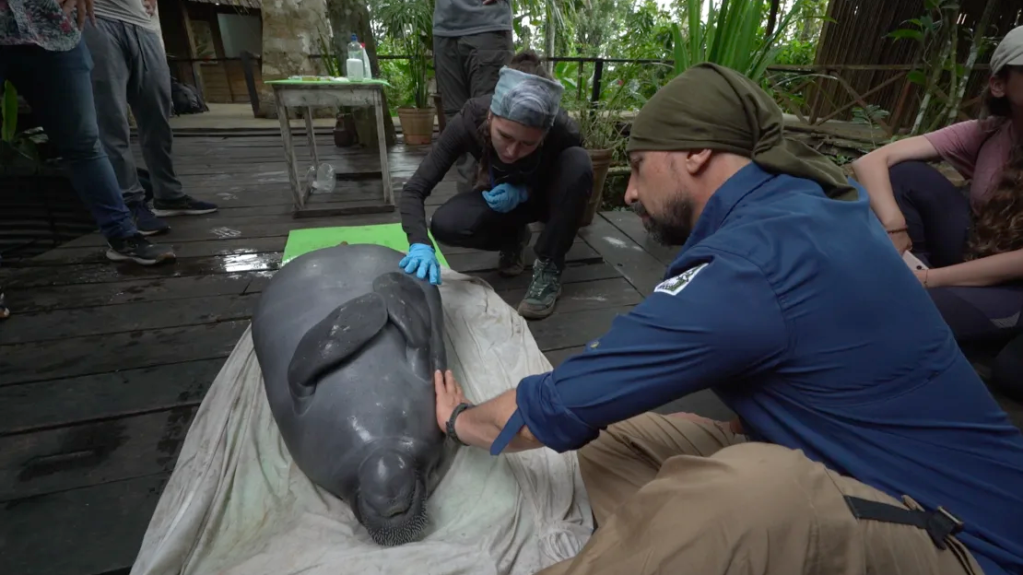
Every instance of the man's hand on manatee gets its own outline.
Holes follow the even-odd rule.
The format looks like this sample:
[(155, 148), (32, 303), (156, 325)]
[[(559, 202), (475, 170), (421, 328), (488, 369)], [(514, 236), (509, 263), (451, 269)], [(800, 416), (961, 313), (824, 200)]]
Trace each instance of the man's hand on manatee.
[(428, 277), (431, 284), (437, 285), (441, 285), (440, 274), (440, 266), (435, 254), (434, 249), (430, 246), (418, 243), (412, 245), (408, 253), (399, 263), (399, 267), (403, 268), (405, 272), (410, 274), (415, 273), (419, 279), (425, 279)]
[(455, 408), (460, 404), (467, 401), (460, 385), (456, 380), (451, 369), (444, 372), (437, 370), (434, 374), (434, 379), (436, 394), (436, 403), (437, 421), (440, 428), (443, 432), (447, 432), (446, 426)]

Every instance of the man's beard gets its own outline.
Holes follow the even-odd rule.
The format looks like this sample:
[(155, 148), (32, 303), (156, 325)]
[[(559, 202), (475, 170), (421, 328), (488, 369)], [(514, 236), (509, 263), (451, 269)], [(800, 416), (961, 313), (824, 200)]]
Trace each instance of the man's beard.
[(633, 205), (634, 212), (640, 215), (646, 229), (654, 240), (664, 245), (671, 246), (680, 246), (685, 244), (692, 231), (692, 223), (693, 208), (690, 202), (677, 195), (669, 200), (661, 217), (657, 218), (648, 212), (638, 200)]

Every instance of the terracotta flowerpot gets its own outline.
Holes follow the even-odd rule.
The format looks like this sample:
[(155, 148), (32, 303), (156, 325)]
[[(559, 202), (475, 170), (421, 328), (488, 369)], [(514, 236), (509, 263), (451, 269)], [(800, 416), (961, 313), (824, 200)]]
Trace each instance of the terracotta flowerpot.
[(592, 222), (596, 212), (599, 208), (602, 198), (602, 194), (607, 173), (612, 160), (613, 149), (602, 149), (600, 150), (586, 150), (589, 152), (593, 168), (593, 188), (581, 222), (581, 226), (586, 227)]
[(427, 145), (431, 143), (434, 123), (434, 116), (436, 112), (433, 107), (423, 108), (419, 108), (403, 107), (398, 109), (398, 113), (406, 145)]

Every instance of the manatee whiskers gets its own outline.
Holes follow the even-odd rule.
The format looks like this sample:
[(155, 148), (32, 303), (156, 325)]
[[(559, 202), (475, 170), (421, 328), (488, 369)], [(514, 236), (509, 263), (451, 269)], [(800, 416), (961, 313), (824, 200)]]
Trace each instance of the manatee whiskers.
[[(398, 501), (392, 500), (393, 505), (382, 507), (371, 503), (366, 491), (372, 491), (377, 485), (364, 487), (362, 492), (357, 495), (357, 503), (353, 506), (361, 523), (365, 526), (375, 543), (385, 546), (394, 546), (421, 540), (429, 522), (426, 506), (426, 489), (422, 479), (417, 473), (412, 492), (409, 496), (407, 506), (401, 505)], [(406, 507), (398, 513), (392, 510), (402, 507)]]

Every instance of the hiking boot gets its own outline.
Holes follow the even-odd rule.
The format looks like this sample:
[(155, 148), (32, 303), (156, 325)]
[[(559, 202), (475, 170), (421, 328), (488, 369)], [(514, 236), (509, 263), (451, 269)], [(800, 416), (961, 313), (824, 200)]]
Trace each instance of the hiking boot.
[(531, 238), (531, 232), (528, 226), (524, 226), (513, 244), (500, 251), (498, 269), (498, 273), (505, 277), (512, 277), (520, 274), (525, 270), (524, 251), (528, 245)]
[(181, 198), (170, 201), (158, 199), (154, 199), (153, 204), (153, 210), (156, 215), (162, 217), (167, 217), (183, 215), (200, 215), (212, 213), (218, 211), (218, 206), (212, 203), (196, 200), (186, 195)]
[(561, 293), (561, 272), (554, 263), (548, 260), (537, 259), (533, 267), (533, 277), (526, 294), (518, 307), (519, 314), (528, 319), (542, 319), (553, 313), (557, 299)]
[(109, 248), (106, 253), (107, 258), (113, 261), (125, 261), (130, 260), (142, 265), (153, 265), (163, 262), (174, 261), (176, 257), (171, 247), (153, 244), (140, 234), (136, 234), (127, 238), (108, 240)]
[(131, 213), (137, 229), (144, 236), (148, 236), (162, 234), (167, 232), (171, 229), (166, 223), (155, 215), (144, 201), (129, 203), (128, 208)]

